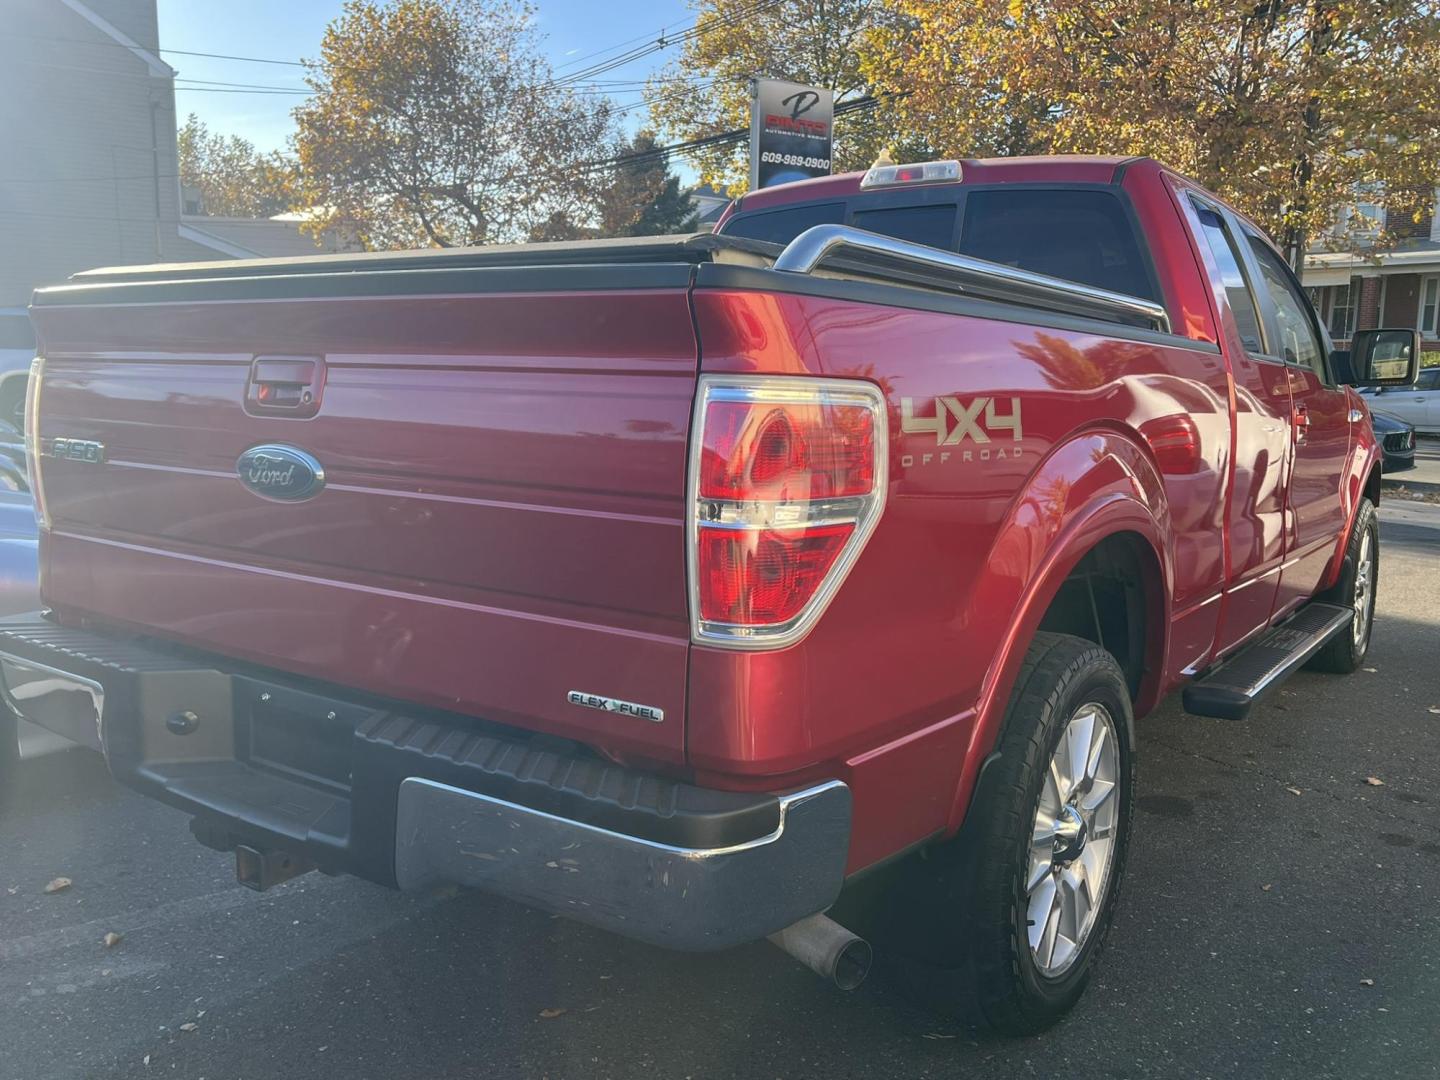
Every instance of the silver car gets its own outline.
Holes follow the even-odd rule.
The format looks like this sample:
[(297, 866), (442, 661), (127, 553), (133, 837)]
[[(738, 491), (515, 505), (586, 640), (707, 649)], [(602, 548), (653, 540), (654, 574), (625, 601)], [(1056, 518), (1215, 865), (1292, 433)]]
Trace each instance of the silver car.
[(1415, 385), (1407, 387), (1385, 387), (1367, 392), (1376, 407), (1414, 426), (1419, 433), (1440, 434), (1440, 367), (1430, 367), (1421, 371)]

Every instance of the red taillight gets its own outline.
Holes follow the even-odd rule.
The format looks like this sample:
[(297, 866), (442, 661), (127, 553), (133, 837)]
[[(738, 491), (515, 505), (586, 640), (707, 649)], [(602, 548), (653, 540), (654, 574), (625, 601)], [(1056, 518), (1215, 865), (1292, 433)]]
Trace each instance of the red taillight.
[(875, 461), (875, 435), (873, 414), (867, 406), (856, 404), (808, 404), (726, 401), (710, 401), (703, 418), (699, 492), (701, 498), (754, 500), (812, 499), (864, 495), (873, 488)]
[(853, 562), (878, 517), (884, 490), (886, 425), (882, 394), (871, 384), (835, 380), (726, 377), (702, 379), (696, 414), (695, 453), (691, 484), (691, 556), (693, 633), (696, 639), (752, 647), (771, 647), (795, 641), (808, 630)]
[(699, 530), (700, 616), (704, 622), (755, 625), (781, 624), (797, 616), (815, 593), (855, 529), (853, 522), (787, 530), (744, 530), (712, 527)]

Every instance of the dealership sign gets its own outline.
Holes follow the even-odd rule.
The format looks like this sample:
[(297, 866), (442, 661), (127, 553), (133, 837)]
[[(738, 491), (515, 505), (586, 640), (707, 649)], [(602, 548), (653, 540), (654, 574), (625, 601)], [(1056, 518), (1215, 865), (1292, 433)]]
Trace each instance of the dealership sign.
[(752, 102), (750, 152), (750, 188), (755, 190), (782, 183), (830, 174), (833, 124), (833, 92), (775, 79), (756, 78), (751, 83)]

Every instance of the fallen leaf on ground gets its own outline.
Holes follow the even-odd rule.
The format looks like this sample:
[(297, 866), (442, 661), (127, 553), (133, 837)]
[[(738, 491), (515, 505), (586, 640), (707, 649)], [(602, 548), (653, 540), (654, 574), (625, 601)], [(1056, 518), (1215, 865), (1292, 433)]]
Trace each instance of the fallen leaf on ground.
[[(7, 894), (11, 895), (15, 895), (19, 890), (18, 886), (7, 887)], [(1433, 711), (1440, 712), (1440, 710), (1431, 710)]]
[(953, 1034), (932, 1033), (923, 1034), (923, 1038), (934, 1040), (946, 1040), (956, 1038), (957, 1036)]
[(1428, 708), (1428, 713), (1440, 715), (1440, 706), (1432, 706)]
[(564, 1008), (546, 1008), (541, 1010), (539, 1014), (540, 1018), (549, 1019), (559, 1017), (568, 1011)]
[(1362, 669), (1369, 673), (1375, 673), (1379, 670), (1374, 667), (1366, 667)]
[(46, 884), (43, 891), (47, 894), (53, 894), (70, 888), (73, 884), (72, 880), (67, 877), (57, 877)]
[(1359, 980), (1361, 986), (1369, 987), (1373, 987), (1375, 984), (1374, 978), (1363, 978)]
[(1385, 782), (1382, 780), (1374, 776), (1367, 776), (1364, 782), (1370, 786), (1385, 786)]
[(122, 934), (112, 931), (106, 933), (103, 938), (103, 943), (106, 948), (112, 948), (120, 943), (124, 939)]
[(1298, 796), (1302, 795), (1301, 789), (1292, 786), (1288, 786), (1284, 789), (1288, 792), (1294, 795)]
[(195, 1032), (198, 1028), (198, 1024), (192, 1022), (188, 1022), (180, 1025), (179, 1030), (183, 1032)]
[(150, 1064), (151, 1057), (147, 1054), (142, 1058), (142, 1063), (147, 1066)]
[(1265, 884), (1261, 886), (1262, 891), (1270, 892), (1273, 888), (1273, 884)]

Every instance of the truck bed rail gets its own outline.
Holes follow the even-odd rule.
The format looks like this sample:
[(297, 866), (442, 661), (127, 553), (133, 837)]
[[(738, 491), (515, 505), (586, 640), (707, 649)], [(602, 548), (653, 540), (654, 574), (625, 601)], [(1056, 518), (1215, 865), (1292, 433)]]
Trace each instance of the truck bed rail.
[(1007, 302), (1056, 309), (1075, 314), (1138, 325), (1166, 333), (1172, 329), (1164, 306), (1147, 300), (842, 225), (824, 223), (805, 230), (786, 246), (772, 265), (774, 270), (807, 275), (822, 267), (854, 271)]

